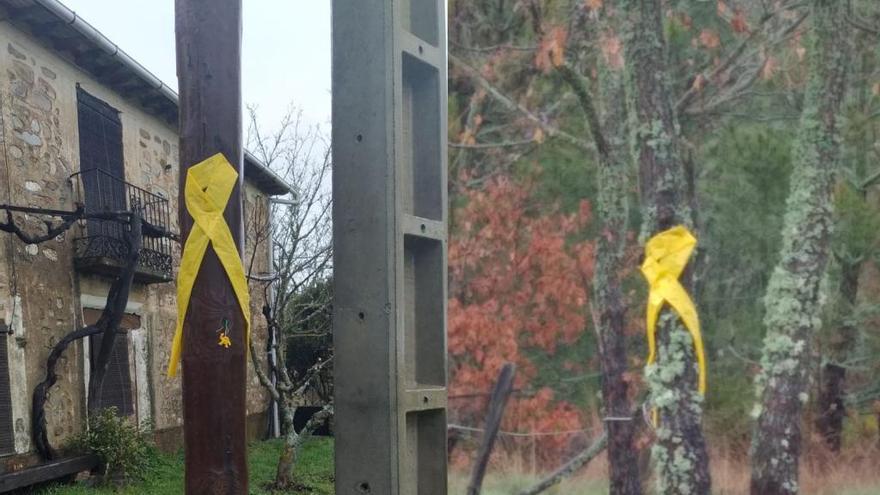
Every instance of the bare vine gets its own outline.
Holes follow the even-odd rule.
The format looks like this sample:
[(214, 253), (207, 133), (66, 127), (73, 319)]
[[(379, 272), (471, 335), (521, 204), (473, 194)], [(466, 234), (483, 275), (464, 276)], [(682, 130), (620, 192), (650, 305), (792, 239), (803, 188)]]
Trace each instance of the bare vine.
[[(58, 455), (48, 440), (45, 407), (51, 388), (57, 381), (56, 366), (63, 353), (73, 342), (92, 335), (103, 334), (103, 344), (96, 362), (96, 369), (90, 376), (88, 387), (89, 392), (88, 409), (91, 414), (99, 407), (104, 379), (109, 362), (114, 341), (127, 304), (144, 237), (162, 237), (177, 240), (177, 236), (164, 228), (144, 221), (138, 207), (127, 211), (90, 213), (80, 204), (73, 211), (57, 210), (9, 205), (0, 205), (0, 210), (6, 211), (6, 220), (0, 223), (0, 230), (14, 235), (27, 245), (39, 244), (56, 238), (74, 226), (80, 220), (100, 220), (118, 222), (128, 226), (123, 237), (128, 249), (123, 267), (110, 286), (106, 306), (97, 322), (71, 331), (54, 345), (47, 359), (45, 377), (34, 388), (32, 396), (31, 435), (37, 452), (46, 460), (56, 459)], [(15, 212), (44, 217), (45, 232), (31, 234), (16, 222)]]

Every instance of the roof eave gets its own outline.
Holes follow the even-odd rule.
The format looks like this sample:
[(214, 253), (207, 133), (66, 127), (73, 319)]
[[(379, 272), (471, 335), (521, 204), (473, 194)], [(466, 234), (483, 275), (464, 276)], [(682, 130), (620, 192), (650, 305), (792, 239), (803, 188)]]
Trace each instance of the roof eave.
[[(49, 48), (147, 112), (164, 120), (172, 127), (177, 128), (179, 102), (177, 93), (72, 10), (57, 0), (0, 0), (0, 4), (7, 13), (8, 20), (19, 28), (23, 28)], [(292, 187), (249, 152), (245, 152), (245, 179), (253, 183), (262, 191), (270, 195), (295, 195)], [(45, 13), (54, 18), (54, 22), (46, 22)]]

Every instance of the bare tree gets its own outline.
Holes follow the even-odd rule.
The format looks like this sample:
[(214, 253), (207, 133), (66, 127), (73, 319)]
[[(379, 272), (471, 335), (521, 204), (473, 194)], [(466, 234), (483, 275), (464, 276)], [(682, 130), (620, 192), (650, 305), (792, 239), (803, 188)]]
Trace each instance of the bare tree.
[[(270, 201), (268, 209), (255, 206), (250, 224), (254, 241), (248, 273), (252, 282), (262, 286), (264, 304), (262, 313), (266, 321), (271, 343), (276, 342), (270, 353), (274, 352), (276, 365), (267, 374), (252, 339), (250, 345), (250, 355), (260, 382), (278, 406), (285, 433), (285, 441), (276, 472), (275, 488), (286, 489), (295, 485), (293, 474), (299, 448), (312, 433), (333, 414), (333, 406), (326, 386), (321, 387), (330, 370), (332, 358), (327, 352), (314, 354), (305, 368), (289, 369), (287, 357), (303, 340), (329, 336), (330, 291), (320, 289), (326, 287), (332, 262), (331, 201), (329, 183), (331, 162), (330, 147), (319, 128), (304, 126), (300, 112), (289, 111), (282, 120), (278, 130), (268, 135), (263, 133), (257, 123), (256, 110), (250, 109), (250, 146), (254, 154), (275, 171), (288, 183), (294, 185), (295, 197), (288, 201)], [(297, 408), (305, 404), (309, 391), (313, 391), (326, 405), (306, 423), (299, 433), (294, 430), (294, 419)], [(272, 253), (271, 274), (258, 274), (256, 264), (256, 253), (268, 246)]]

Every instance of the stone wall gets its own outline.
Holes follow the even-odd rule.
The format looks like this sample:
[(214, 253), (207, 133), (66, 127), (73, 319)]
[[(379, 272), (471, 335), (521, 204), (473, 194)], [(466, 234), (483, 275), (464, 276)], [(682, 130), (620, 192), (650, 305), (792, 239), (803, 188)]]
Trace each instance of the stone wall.
[[(175, 130), (104, 86), (5, 22), (0, 25), (0, 203), (72, 210), (77, 199), (77, 186), (69, 177), (79, 170), (76, 85), (121, 111), (126, 181), (169, 199), (172, 213), (178, 211), (178, 139)], [(103, 309), (110, 280), (74, 272), (72, 238), (82, 233), (79, 226), (58, 238), (37, 246), (26, 246), (11, 235), (0, 234), (0, 315), (16, 332), (9, 339), (9, 356), (17, 453), (30, 451), (29, 410), (32, 387), (43, 378), (45, 360), (52, 345), (73, 328), (82, 325), (83, 308)], [(176, 315), (174, 284), (168, 283), (147, 285), (135, 284), (127, 311), (140, 316), (141, 328), (129, 333), (132, 381), (138, 420), (151, 420), (158, 430), (178, 429), (182, 423), (180, 378), (171, 379), (165, 375)], [(59, 446), (83, 424), (89, 347), (80, 341), (68, 349), (58, 367), (60, 379), (53, 389), (47, 407), (50, 441)], [(266, 409), (267, 399), (251, 370), (248, 392), (248, 413), (258, 413)], [(265, 325), (259, 312), (261, 293), (254, 293), (254, 331), (259, 349), (265, 348)], [(267, 202), (267, 198), (248, 183), (246, 190), (246, 213)], [(268, 265), (267, 247), (262, 245), (254, 262), (263, 273)], [(36, 232), (43, 227), (39, 218), (19, 217)], [(174, 245), (175, 262), (180, 258), (180, 247)], [(171, 230), (178, 231), (176, 216), (172, 220)]]

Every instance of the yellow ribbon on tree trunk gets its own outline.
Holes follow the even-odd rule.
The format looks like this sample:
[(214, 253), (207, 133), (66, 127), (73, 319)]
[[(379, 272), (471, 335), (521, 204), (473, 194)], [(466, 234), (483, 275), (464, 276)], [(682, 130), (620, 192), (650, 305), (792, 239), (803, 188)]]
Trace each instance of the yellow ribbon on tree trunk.
[(177, 297), (178, 315), (168, 371), (169, 376), (175, 377), (182, 350), (183, 338), (183, 327), (193, 287), (209, 243), (212, 247), (226, 273), (240, 307), (245, 323), (245, 347), (249, 338), (250, 326), (249, 294), (247, 282), (239, 252), (223, 215), (230, 196), (238, 179), (238, 173), (223, 155), (219, 153), (188, 169), (185, 187), (185, 201), (186, 207), (194, 222), (184, 247), (177, 282)]
[(685, 226), (677, 226), (660, 233), (651, 238), (646, 245), (645, 256), (641, 269), (649, 285), (646, 331), (649, 349), (647, 365), (656, 362), (656, 325), (661, 310), (666, 303), (676, 312), (692, 337), (699, 368), (699, 393), (706, 394), (706, 361), (697, 310), (686, 290), (679, 280), (697, 243), (696, 239)]

